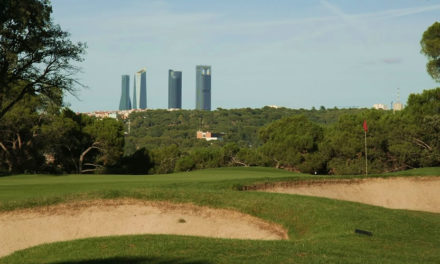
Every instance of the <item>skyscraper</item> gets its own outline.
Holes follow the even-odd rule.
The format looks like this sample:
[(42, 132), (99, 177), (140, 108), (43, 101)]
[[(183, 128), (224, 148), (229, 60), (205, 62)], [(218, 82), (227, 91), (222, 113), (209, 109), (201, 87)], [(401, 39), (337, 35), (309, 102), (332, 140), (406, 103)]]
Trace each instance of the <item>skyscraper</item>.
[(180, 71), (169, 70), (168, 81), (168, 108), (170, 109), (174, 108), (181, 109), (182, 107), (182, 72)]
[(134, 82), (133, 103), (133, 109), (146, 109), (147, 107), (146, 85), (146, 68), (143, 68), (135, 74), (134, 78)]
[(129, 93), (129, 75), (122, 75), (121, 88), (121, 97), (120, 99), (119, 110), (130, 110), (131, 108), (131, 103)]
[(206, 110), (210, 111), (211, 109), (211, 66), (197, 65), (196, 68), (196, 109), (201, 110)]

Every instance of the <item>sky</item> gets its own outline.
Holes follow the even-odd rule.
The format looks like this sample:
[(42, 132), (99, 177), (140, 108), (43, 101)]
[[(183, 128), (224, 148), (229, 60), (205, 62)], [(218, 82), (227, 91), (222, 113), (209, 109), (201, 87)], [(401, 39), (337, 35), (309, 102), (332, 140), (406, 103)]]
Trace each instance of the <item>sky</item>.
[(86, 42), (88, 46), (84, 61), (78, 64), (82, 70), (76, 77), (88, 88), (78, 90), (75, 96), (68, 95), (65, 100), (74, 111), (83, 112), (102, 110), (118, 110), (121, 93), (121, 75), (130, 74), (130, 94), (132, 94), (134, 73), (142, 68), (147, 67), (147, 107), (153, 109), (166, 109), (168, 105), (168, 69), (183, 71), (182, 106), (186, 109), (195, 109), (195, 65), (212, 65), (212, 108), (259, 108), (268, 105), (275, 105), (293, 108), (371, 107), (377, 103), (388, 105), (397, 101), (398, 89), (402, 103), (406, 102), (408, 95), (439, 86), (426, 72), (427, 58), (420, 53), (420, 40), (424, 31), (440, 17), (440, 0), (306, 0), (74, 0), (52, 0), (54, 22), (70, 33), (73, 41)]

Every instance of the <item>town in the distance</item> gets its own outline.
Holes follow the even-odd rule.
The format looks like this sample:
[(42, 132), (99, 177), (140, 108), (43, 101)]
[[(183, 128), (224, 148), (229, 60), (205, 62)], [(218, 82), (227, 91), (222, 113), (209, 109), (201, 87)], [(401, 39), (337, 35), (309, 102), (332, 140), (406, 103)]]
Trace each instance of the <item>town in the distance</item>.
[[(121, 95), (119, 107), (119, 111), (135, 110), (138, 109), (142, 110), (147, 109), (147, 97), (146, 93), (147, 73), (146, 68), (143, 68), (134, 75), (133, 95), (130, 100), (130, 75), (122, 75), (121, 90)], [(201, 110), (211, 110), (211, 66), (201, 65), (196, 65), (196, 109)], [(182, 71), (175, 71), (170, 69), (168, 75), (168, 109), (182, 109)]]
[[(128, 118), (129, 114), (133, 112), (139, 112), (148, 110), (147, 107), (147, 68), (142, 68), (134, 74), (133, 81), (133, 90), (132, 97), (130, 97), (130, 75), (124, 74), (121, 78), (121, 92), (119, 106), (118, 110), (108, 111), (98, 111), (83, 113), (94, 117), (103, 118), (107, 117), (114, 118), (118, 116), (124, 119)], [(197, 65), (195, 69), (196, 71), (196, 96), (195, 109), (211, 111), (211, 66), (207, 65)], [(169, 68), (168, 75), (168, 111), (182, 110), (182, 71), (176, 71)], [(400, 101), (400, 92), (398, 88), (397, 102), (392, 102), (389, 109), (387, 105), (380, 103), (375, 104), (371, 107), (375, 109), (399, 111), (403, 109), (403, 105)], [(272, 104), (270, 107), (279, 107)]]
[[(147, 110), (147, 69), (143, 68), (134, 74), (133, 83), (133, 90), (132, 97), (130, 97), (130, 75), (122, 75), (121, 80), (121, 95), (118, 111), (97, 111), (85, 114), (98, 117), (111, 117), (116, 118), (118, 115), (124, 119), (132, 112), (145, 111)], [(205, 65), (196, 65), (196, 109), (211, 111), (211, 66)], [(168, 108), (170, 111), (182, 109), (182, 72), (170, 69), (168, 73)]]

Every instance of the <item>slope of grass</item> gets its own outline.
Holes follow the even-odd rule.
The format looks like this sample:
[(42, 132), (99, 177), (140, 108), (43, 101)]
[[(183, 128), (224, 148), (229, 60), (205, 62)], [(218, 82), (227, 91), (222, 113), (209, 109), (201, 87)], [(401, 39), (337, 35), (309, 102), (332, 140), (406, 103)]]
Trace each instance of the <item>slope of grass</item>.
[[(96, 238), (43, 245), (17, 252), (0, 260), (0, 263), (182, 263), (437, 263), (440, 258), (440, 214), (388, 209), (355, 203), (328, 199), (295, 195), (237, 191), (234, 187), (259, 182), (313, 179), (315, 176), (291, 173), (286, 171), (263, 168), (226, 168), (165, 175), (135, 176), (113, 175), (72, 175), (60, 176), (38, 175), (23, 175), (0, 178), (0, 210), (10, 210), (16, 208), (57, 203), (64, 201), (83, 199), (129, 197), (150, 200), (167, 200), (175, 202), (189, 202), (200, 205), (235, 209), (282, 225), (288, 229), (290, 241), (250, 241), (177, 236), (153, 235), (128, 236), (105, 238)], [(410, 172), (382, 176), (440, 175), (440, 168), (429, 168)], [(360, 236), (354, 233), (355, 227), (373, 232), (373, 237)]]

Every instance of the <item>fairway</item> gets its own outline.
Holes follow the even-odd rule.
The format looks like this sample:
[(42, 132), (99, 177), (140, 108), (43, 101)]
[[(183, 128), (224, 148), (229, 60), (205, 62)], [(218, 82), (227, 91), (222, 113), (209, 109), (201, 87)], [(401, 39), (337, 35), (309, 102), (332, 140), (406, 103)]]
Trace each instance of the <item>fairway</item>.
[[(238, 191), (245, 186), (254, 186), (282, 182), (335, 179), (335, 176), (313, 176), (266, 168), (225, 168), (164, 175), (135, 176), (125, 175), (20, 175), (0, 178), (0, 220), (7, 215), (19, 216), (24, 212), (36, 212), (62, 207), (65, 213), (76, 211), (69, 209), (69, 204), (92, 204), (98, 200), (110, 206), (101, 207), (102, 210), (120, 215), (121, 222), (130, 221), (128, 207), (115, 207), (114, 201), (135, 201), (144, 205), (171, 204), (177, 211), (170, 211), (173, 215), (172, 221), (179, 235), (161, 235), (159, 222), (167, 223), (163, 220), (156, 222), (157, 229), (144, 230), (141, 235), (120, 236), (91, 238), (46, 244), (19, 251), (0, 259), (0, 263), (159, 263), (437, 263), (440, 258), (440, 214), (415, 211), (395, 210), (353, 202), (298, 195), (245, 191)], [(288, 241), (249, 240), (249, 237), (210, 238), (185, 230), (183, 221), (191, 223), (191, 210), (183, 210), (187, 208), (211, 208), (210, 216), (216, 215), (215, 210), (233, 223), (234, 218), (224, 212), (231, 212), (267, 223), (273, 223), (287, 230)], [(440, 168), (428, 168), (386, 175), (373, 175), (372, 178), (381, 177), (440, 175)], [(79, 222), (81, 229), (98, 224), (111, 225), (107, 214), (102, 219)], [(204, 224), (220, 231), (223, 225), (208, 217), (207, 222), (198, 226), (202, 233)], [(372, 237), (355, 234), (354, 229), (368, 230), (373, 233)], [(46, 233), (60, 233), (52, 228), (49, 220), (46, 227)], [(115, 232), (109, 235), (123, 235), (128, 233)], [(89, 236), (102, 236), (107, 234), (96, 233)], [(247, 222), (243, 224), (248, 228), (253, 226)], [(95, 207), (85, 213), (99, 210)], [(19, 233), (23, 229), (8, 231)], [(131, 226), (137, 225), (133, 222), (126, 222)], [(205, 236), (215, 236), (206, 232)], [(25, 233), (33, 232), (31, 228)], [(67, 238), (84, 238), (88, 236)]]

